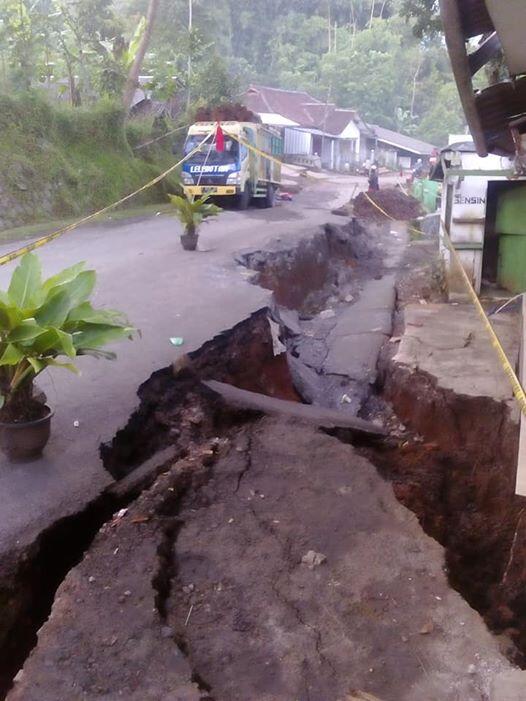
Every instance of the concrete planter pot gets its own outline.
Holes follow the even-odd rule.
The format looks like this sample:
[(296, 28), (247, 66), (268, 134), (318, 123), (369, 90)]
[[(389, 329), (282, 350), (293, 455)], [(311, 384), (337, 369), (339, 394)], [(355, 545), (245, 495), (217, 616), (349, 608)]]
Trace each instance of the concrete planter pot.
[(181, 244), (184, 250), (189, 251), (195, 251), (197, 247), (198, 239), (198, 234), (194, 233), (184, 233), (180, 237)]
[(0, 422), (0, 449), (8, 459), (11, 462), (15, 463), (32, 461), (40, 457), (50, 437), (50, 425), (54, 412), (46, 405), (47, 414), (43, 417), (34, 421), (15, 423)]

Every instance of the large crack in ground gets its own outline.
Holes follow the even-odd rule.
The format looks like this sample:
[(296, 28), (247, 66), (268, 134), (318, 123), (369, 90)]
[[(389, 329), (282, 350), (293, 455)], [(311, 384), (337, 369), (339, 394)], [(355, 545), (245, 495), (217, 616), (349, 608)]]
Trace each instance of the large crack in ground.
[(400, 418), (414, 433), (408, 433), (397, 444), (366, 450), (366, 454), (392, 483), (398, 500), (416, 513), (426, 532), (444, 545), (450, 582), (485, 619), (490, 628), (498, 635), (501, 649), (515, 664), (525, 665), (526, 633), (524, 586), (525, 579), (526, 531), (523, 520), (524, 500), (515, 495), (515, 477), (518, 442), (517, 424), (508, 407), (489, 398), (465, 398), (437, 388), (431, 377), (418, 370), (406, 371), (391, 367), (387, 369), (385, 390)]
[[(152, 489), (131, 505), (129, 513), (105, 527), (80, 565), (71, 571), (59, 591), (55, 614), (44, 628), (39, 645), (29, 664), (29, 681), (16, 686), (12, 701), (45, 701), (64, 697), (64, 681), (73, 681), (87, 698), (116, 692), (136, 701), (163, 698), (164, 688), (180, 689), (180, 699), (218, 701), (339, 699), (359, 688), (389, 701), (488, 699), (490, 679), (505, 667), (477, 618), (450, 589), (441, 566), (441, 554), (393, 500), (390, 488), (377, 478), (369, 463), (340, 441), (294, 421), (261, 419), (257, 413), (229, 408), (200, 381), (211, 378), (275, 397), (318, 402), (368, 416), (378, 415), (396, 429), (395, 437), (381, 446), (360, 448), (393, 484), (396, 497), (417, 514), (425, 530), (446, 546), (449, 580), (503, 637), (504, 653), (519, 660), (508, 640), (526, 650), (524, 563), (523, 509), (509, 494), (512, 472), (513, 428), (502, 408), (485, 401), (468, 405), (433, 392), (419, 372), (398, 375), (387, 361), (378, 384), (372, 376), (359, 382), (325, 368), (327, 341), (334, 328), (333, 316), (322, 312), (363, 300), (363, 282), (386, 273), (381, 261), (368, 253), (359, 267), (363, 234), (353, 225), (346, 231), (325, 230), (315, 244), (301, 246), (296, 271), (291, 250), (265, 258), (261, 252), (244, 257), (287, 308), (266, 309), (154, 375), (139, 388), (140, 408), (103, 452), (106, 466), (118, 479), (131, 475), (144, 460), (169, 447), (181, 458)], [(482, 454), (478, 436), (497, 420), (504, 437)], [(74, 634), (76, 663), (61, 655), (57, 641)], [(94, 529), (73, 559), (54, 571), (55, 588), (92, 539)], [(268, 315), (278, 322), (287, 352), (275, 357), (276, 340)], [(31, 676), (46, 679), (50, 696), (32, 695)], [(299, 348), (321, 343), (311, 368)], [(310, 551), (324, 555), (326, 562), (310, 568), (303, 559)], [(101, 609), (107, 617), (99, 632), (92, 616)], [(468, 639), (480, 641), (479, 651), (471, 660)], [(132, 634), (122, 613), (137, 617)], [(133, 671), (137, 664), (148, 671), (140, 681)], [(122, 678), (117, 681), (111, 666), (116, 657)], [(393, 402), (399, 417), (389, 411), (381, 395)], [(292, 272), (295, 290), (287, 294), (287, 276)], [(314, 382), (331, 383), (315, 396)], [(412, 433), (399, 428), (400, 418), (412, 428)], [(172, 677), (158, 679), (169, 664)], [(303, 368), (313, 369), (316, 377), (305, 377)], [(497, 484), (498, 504), (490, 495)], [(351, 236), (358, 237), (352, 257)], [(433, 686), (436, 670), (442, 686)], [(50, 681), (49, 665), (58, 667)], [(128, 640), (138, 647), (131, 655)]]
[[(316, 651), (322, 663), (329, 665), (333, 673), (337, 672), (330, 662), (323, 654), (322, 647), (322, 633), (316, 626), (312, 625), (304, 619), (300, 608), (294, 600), (286, 596), (279, 585), (283, 574), (279, 573), (271, 583), (272, 590), (277, 598), (286, 606), (292, 610), (299, 624), (305, 627), (314, 634)], [(291, 574), (296, 564), (292, 554), (292, 541), (288, 538), (284, 541), (280, 538), (277, 530), (260, 517), (256, 509), (252, 506), (252, 502), (248, 502), (248, 508), (259, 527), (264, 537), (269, 536), (275, 539), (281, 549), (282, 559), (288, 564), (287, 577)], [(253, 442), (252, 429), (248, 428), (245, 451), (245, 465), (239, 476), (234, 494), (238, 495), (242, 480), (248, 477), (252, 466), (252, 450)], [(307, 699), (311, 697), (307, 687), (306, 691)], [(242, 505), (247, 506), (247, 501), (241, 501)]]

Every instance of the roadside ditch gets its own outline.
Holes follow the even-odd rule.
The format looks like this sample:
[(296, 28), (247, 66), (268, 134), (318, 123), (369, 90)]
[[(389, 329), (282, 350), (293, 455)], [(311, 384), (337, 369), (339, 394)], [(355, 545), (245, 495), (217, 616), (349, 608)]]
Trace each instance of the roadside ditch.
[[(386, 228), (352, 221), (341, 227), (328, 226), (317, 235), (289, 248), (283, 243), (272, 250), (241, 253), (237, 261), (256, 273), (253, 281), (274, 291), (275, 308), (264, 309), (153, 375), (138, 388), (139, 408), (110, 444), (101, 446), (101, 458), (118, 484), (84, 512), (59, 522), (42, 537), (22, 563), (14, 561), (4, 573), (0, 596), (4, 609), (10, 612), (0, 626), (0, 671), (4, 695), (13, 677), (35, 645), (37, 631), (49, 615), (57, 587), (81, 559), (101, 526), (132, 501), (177, 459), (198, 457), (202, 486), (208, 482), (216, 448), (223, 438), (245, 431), (247, 437), (240, 448), (240, 462), (250, 460), (250, 435), (262, 414), (228, 405), (201, 382), (212, 379), (273, 398), (319, 404), (383, 423), (391, 429), (389, 438), (379, 443), (340, 430), (330, 431), (344, 441), (351, 440), (392, 484), (397, 499), (415, 513), (426, 532), (445, 546), (449, 581), (483, 617), (500, 638), (503, 651), (512, 661), (523, 666), (526, 649), (526, 600), (525, 589), (526, 522), (524, 502), (514, 496), (514, 474), (517, 445), (516, 425), (504, 406), (488, 398), (467, 399), (442, 390), (424, 373), (396, 367), (386, 352), (382, 358), (377, 379), (359, 384), (347, 377), (322, 373), (322, 362), (327, 340), (340, 309), (358, 300), (365, 280), (379, 279), (386, 273), (382, 248), (391, 234)], [(171, 612), (164, 607), (178, 572), (172, 559), (179, 531), (176, 522), (184, 498), (189, 508), (199, 502), (186, 473), (184, 488), (175, 487), (173, 498), (163, 501), (161, 510), (168, 524), (162, 549), (167, 558), (154, 582), (160, 619), (169, 622)], [(421, 265), (429, 272), (413, 290), (416, 296), (426, 294), (440, 296), (440, 280), (436, 274), (434, 246), (430, 244), (420, 249)], [(184, 629), (174, 634), (181, 651), (188, 653)], [(407, 255), (397, 269), (399, 286), (406, 277)], [(208, 700), (207, 684), (196, 671), (195, 678)], [(247, 461), (236, 478), (239, 486), (251, 464)], [(205, 499), (213, 504), (215, 494), (210, 490)], [(237, 621), (241, 629), (249, 623)]]

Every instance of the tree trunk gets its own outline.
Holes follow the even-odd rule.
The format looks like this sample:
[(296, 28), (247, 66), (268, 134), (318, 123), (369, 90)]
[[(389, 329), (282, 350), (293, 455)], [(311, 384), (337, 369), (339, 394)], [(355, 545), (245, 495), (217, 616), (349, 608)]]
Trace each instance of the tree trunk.
[(369, 23), (368, 28), (370, 29), (372, 26), (374, 16), (375, 4), (375, 0), (372, 0), (371, 7), (371, 11)]
[(123, 105), (128, 112), (131, 107), (133, 98), (137, 85), (143, 61), (150, 42), (160, 2), (160, 0), (149, 0), (148, 9), (146, 19), (146, 25), (142, 39), (133, 62), (130, 68), (123, 94)]
[(420, 53), (418, 63), (413, 79), (412, 93), (410, 111), (410, 115), (412, 119), (416, 116), (414, 113), (418, 77), (422, 66), (423, 58), (423, 54)]

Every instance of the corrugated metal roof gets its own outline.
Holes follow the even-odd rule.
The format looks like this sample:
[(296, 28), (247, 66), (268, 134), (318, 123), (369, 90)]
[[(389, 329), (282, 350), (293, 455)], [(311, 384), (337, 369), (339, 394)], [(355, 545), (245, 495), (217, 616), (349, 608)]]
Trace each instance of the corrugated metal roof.
[[(526, 0), (441, 0), (441, 11), (446, 41), (456, 82), (464, 111), (479, 155), (483, 156), (492, 153), (509, 156), (515, 154), (515, 145), (509, 125), (513, 123), (522, 135), (526, 132), (526, 123), (517, 121), (526, 115), (526, 80), (523, 76), (526, 71), (526, 43), (524, 39), (524, 28), (526, 24)], [(475, 90), (473, 83), (473, 74), (483, 66), (494, 54), (491, 49), (487, 51), (484, 43), (468, 55), (468, 50), (473, 45), (467, 42), (474, 36), (486, 34), (490, 39), (493, 32), (502, 48), (509, 73), (517, 80), (495, 82), (482, 90)]]
[(419, 155), (431, 155), (436, 147), (432, 144), (414, 138), (376, 125), (372, 125), (375, 133), (379, 141)]

